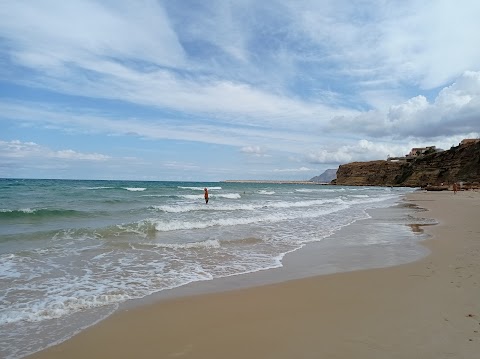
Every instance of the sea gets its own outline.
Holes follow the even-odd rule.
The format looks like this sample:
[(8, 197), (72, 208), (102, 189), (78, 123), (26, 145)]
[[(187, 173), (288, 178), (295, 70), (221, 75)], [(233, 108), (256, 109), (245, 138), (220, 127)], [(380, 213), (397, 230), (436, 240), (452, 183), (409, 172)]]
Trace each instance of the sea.
[[(348, 187), (311, 184), (164, 182), (10, 179), (0, 179), (0, 357), (10, 359), (19, 358), (65, 340), (110, 315), (123, 305), (198, 282), (203, 282), (281, 268), (290, 254), (312, 246), (318, 253), (312, 261), (322, 265), (321, 273), (353, 269), (348, 266), (350, 260), (341, 253), (371, 253), (356, 259), (356, 268), (393, 265), (425, 255), (425, 249), (417, 243), (425, 239), (410, 227), (419, 222), (412, 214), (413, 209), (404, 204), (404, 195), (415, 190), (411, 188), (369, 187)], [(383, 248), (409, 248), (403, 255), (389, 255), (388, 262), (377, 261), (379, 246)], [(369, 219), (375, 211), (380, 214), (376, 224), (363, 231), (344, 231), (359, 223)], [(206, 205), (202, 194), (205, 187), (209, 189), (210, 201)], [(328, 250), (328, 260), (320, 254)]]

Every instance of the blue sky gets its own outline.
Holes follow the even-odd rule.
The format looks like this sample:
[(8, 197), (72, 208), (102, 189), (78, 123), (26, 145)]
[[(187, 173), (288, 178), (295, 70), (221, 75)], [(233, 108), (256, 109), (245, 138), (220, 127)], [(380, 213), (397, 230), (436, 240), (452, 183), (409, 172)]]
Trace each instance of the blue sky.
[(295, 1), (215, 0), (154, 1), (90, 0), (5, 0), (0, 3), (0, 177), (212, 181), (231, 179), (308, 179), (342, 163), (382, 159), (407, 153), (411, 147), (431, 145), (447, 149), (466, 138), (480, 137), (480, 49), (478, 45), (480, 2), (463, 0), (395, 1), (299, 0)]

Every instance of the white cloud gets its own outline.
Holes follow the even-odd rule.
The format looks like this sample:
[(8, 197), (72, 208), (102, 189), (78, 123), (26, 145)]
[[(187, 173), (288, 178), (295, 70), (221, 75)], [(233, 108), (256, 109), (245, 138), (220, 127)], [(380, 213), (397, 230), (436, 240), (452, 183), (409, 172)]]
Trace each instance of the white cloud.
[[(417, 96), (397, 105), (393, 105), (386, 111), (369, 111), (357, 116), (333, 117), (326, 128), (329, 132), (321, 131), (325, 127), (320, 120), (315, 126), (301, 125), (295, 122), (284, 124), (280, 122), (274, 127), (246, 126), (207, 120), (182, 121), (161, 117), (132, 119), (84, 108), (80, 110), (36, 103), (6, 102), (0, 103), (0, 112), (4, 119), (9, 119), (35, 126), (62, 129), (70, 132), (124, 135), (134, 135), (141, 138), (160, 139), (174, 139), (235, 146), (239, 147), (241, 152), (266, 157), (265, 148), (271, 151), (286, 151), (292, 154), (308, 154), (309, 161), (321, 163), (342, 163), (354, 160), (384, 159), (388, 154), (401, 155), (411, 147), (426, 145), (435, 145), (448, 148), (466, 137), (478, 137), (480, 112), (480, 72), (466, 72), (456, 82), (442, 90), (434, 101), (429, 102), (424, 96)], [(378, 151), (359, 151), (341, 147), (348, 143), (347, 138), (356, 141), (361, 137), (375, 143), (392, 143), (391, 147)], [(395, 143), (403, 144), (401, 153), (395, 147)], [(335, 149), (334, 144), (338, 144), (342, 150)], [(251, 143), (262, 143), (263, 145), (251, 145)]]
[(475, 138), (479, 137), (479, 133), (470, 133), (465, 135), (459, 135), (441, 138), (434, 140), (415, 140), (392, 142), (375, 142), (364, 139), (350, 144), (346, 144), (339, 146), (330, 146), (317, 151), (308, 152), (305, 157), (307, 162), (317, 164), (340, 164), (358, 161), (385, 160), (389, 157), (399, 157), (408, 154), (411, 148), (418, 147), (435, 146), (439, 149), (449, 150), (452, 146), (457, 146), (463, 138)]
[(277, 125), (294, 127), (301, 124), (315, 126), (319, 118), (324, 120), (333, 115), (351, 115), (358, 112), (341, 108), (333, 108), (320, 104), (307, 102), (279, 94), (271, 93), (244, 83), (233, 82), (228, 80), (220, 80), (213, 77), (196, 80), (181, 77), (165, 70), (156, 70), (146, 73), (111, 62), (82, 62), (83, 67), (97, 74), (92, 78), (79, 76), (75, 73), (68, 73), (62, 79), (44, 80), (42, 86), (74, 95), (84, 95), (98, 98), (123, 100), (128, 102), (150, 106), (159, 109), (166, 109), (191, 114), (214, 117), (218, 121), (238, 124)]
[(270, 156), (266, 154), (264, 150), (259, 146), (245, 146), (240, 149), (241, 152), (244, 153), (260, 157), (267, 157)]
[[(119, 136), (133, 136), (143, 139), (188, 141), (237, 147), (240, 152), (269, 159), (248, 158), (250, 162), (262, 162), (262, 168), (280, 168), (288, 157), (302, 158), (314, 163), (342, 163), (354, 160), (368, 160), (403, 154), (416, 145), (447, 147), (463, 137), (476, 137), (480, 132), (480, 49), (478, 43), (480, 2), (472, 0), (459, 3), (432, 0), (392, 2), (377, 0), (357, 2), (342, 0), (201, 1), (195, 2), (143, 0), (137, 2), (88, 0), (56, 1), (18, 0), (0, 5), (1, 79), (8, 86), (27, 91), (14, 91), (0, 103), (0, 121), (8, 121), (9, 128), (44, 129), (68, 132), (72, 135), (89, 133)], [(10, 143), (9, 158), (44, 158), (64, 163), (71, 161), (103, 162), (110, 158), (82, 149), (53, 150), (54, 144)], [(173, 160), (164, 166), (180, 169), (185, 164)], [(35, 133), (29, 132), (27, 138), (35, 139)]]
[(10, 40), (11, 52), (23, 65), (34, 68), (39, 67), (51, 70), (64, 68), (68, 64), (79, 64), (86, 60), (98, 60), (102, 58), (121, 58), (133, 60), (137, 59), (157, 64), (175, 67), (184, 64), (184, 52), (163, 9), (157, 2), (150, 0), (141, 1), (134, 4), (128, 1), (102, 2), (87, 0), (82, 1), (74, 0), (66, 2), (50, 0), (40, 2), (32, 1), (17, 1), (4, 4), (0, 8), (1, 25), (0, 30), (4, 37)]
[(478, 133), (480, 129), (480, 72), (468, 71), (458, 78), (456, 82), (441, 90), (434, 101), (430, 102), (423, 96), (416, 96), (398, 105), (392, 105), (387, 111), (373, 110), (354, 117), (337, 117), (330, 121), (330, 128), (335, 131), (348, 132), (356, 132), (373, 137), (414, 138), (434, 139), (443, 136), (451, 136), (469, 133)]
[(403, 38), (412, 40), (397, 48), (394, 52), (395, 55), (401, 55), (400, 59), (409, 63), (414, 75), (421, 81), (421, 86), (425, 88), (434, 88), (451, 81), (467, 69), (479, 70), (480, 47), (471, 45), (476, 41), (477, 35), (480, 31), (480, 24), (476, 16), (480, 11), (480, 4), (477, 0), (459, 2), (447, 1), (431, 1), (420, 3), (411, 2), (415, 7), (415, 14), (407, 18), (400, 17), (390, 29), (389, 34), (391, 38)]
[[(0, 32), (8, 42), (10, 54), (21, 63), (34, 69), (45, 69), (49, 75), (67, 76), (73, 68), (93, 70), (88, 62), (117, 62), (133, 69), (139, 69), (148, 75), (159, 65), (188, 71), (188, 76), (202, 82), (195, 72), (200, 69), (203, 77), (211, 75), (215, 78), (244, 78), (249, 83), (258, 83), (263, 71), (270, 73), (261, 86), (268, 86), (269, 80), (282, 85), (295, 73), (300, 77), (320, 75), (321, 79), (346, 76), (355, 84), (371, 88), (382, 84), (388, 88), (407, 81), (412, 84), (422, 83), (425, 88), (432, 88), (446, 83), (467, 69), (479, 70), (480, 49), (476, 44), (476, 34), (480, 32), (480, 24), (475, 16), (480, 10), (480, 5), (476, 0), (462, 2), (462, 6), (449, 2), (428, 1), (424, 2), (410, 1), (396, 2), (373, 1), (356, 4), (346, 0), (253, 2), (249, 1), (211, 1), (188, 6), (180, 2), (139, 1), (134, 4), (127, 1), (104, 2), (91, 0), (62, 2), (47, 0), (40, 3), (35, 1), (17, 1), (4, 4), (0, 10), (3, 21), (0, 25)], [(305, 63), (317, 64), (314, 70), (301, 71)], [(225, 61), (216, 50), (232, 58)]]
[(185, 171), (197, 170), (201, 167), (200, 166), (195, 164), (182, 162), (168, 161), (169, 162), (164, 162), (160, 165), (166, 168), (177, 169)]
[[(307, 145), (318, 142), (318, 135), (307, 126), (289, 130), (282, 129), (280, 123), (276, 130), (269, 127), (249, 126), (240, 126), (200, 120), (192, 121), (185, 120), (180, 122), (160, 116), (149, 119), (145, 118), (141, 119), (117, 118), (115, 115), (103, 112), (97, 112), (86, 108), (73, 110), (56, 106), (36, 103), (0, 102), (0, 122), (2, 118), (35, 127), (55, 129), (66, 131), (70, 133), (88, 133), (116, 135), (125, 135), (157, 140), (164, 139), (182, 140), (240, 147), (242, 152), (253, 154), (264, 157), (270, 156), (265, 153), (265, 148), (280, 150), (288, 149), (293, 152), (302, 153)], [(252, 146), (251, 143), (263, 143), (263, 146)]]
[[(176, 29), (181, 35), (183, 40), (189, 42), (194, 42), (201, 41), (217, 48), (233, 58), (243, 62), (247, 61), (249, 56), (247, 48), (248, 32), (248, 28), (244, 23), (249, 20), (244, 14), (247, 9), (244, 1), (227, 2), (222, 0), (216, 0), (205, 2), (200, 2), (193, 6), (184, 7), (180, 9), (175, 6), (166, 6), (170, 11), (170, 15), (177, 19), (177, 24)], [(220, 56), (210, 49), (209, 55), (214, 59)], [(191, 56), (199, 57), (203, 54), (196, 54), (192, 53)]]
[(382, 160), (386, 159), (388, 155), (397, 155), (399, 156), (409, 151), (409, 145), (397, 145), (376, 143), (366, 140), (361, 140), (356, 143), (341, 146), (334, 148), (325, 149), (307, 154), (307, 161), (311, 163), (324, 164), (339, 164), (357, 161)]
[(99, 161), (104, 161), (109, 159), (110, 157), (108, 156), (96, 153), (89, 154), (81, 153), (71, 150), (63, 150), (59, 151), (55, 151), (50, 154), (50, 156), (54, 158), (74, 160), (78, 160)]
[(459, 108), (467, 105), (472, 102), (477, 102), (480, 98), (480, 72), (466, 71), (462, 76), (458, 77), (453, 84), (442, 89), (435, 100), (435, 105), (445, 108)]
[(105, 161), (111, 158), (109, 156), (96, 153), (81, 153), (70, 149), (57, 151), (33, 142), (22, 142), (18, 140), (6, 141), (0, 140), (0, 158), (21, 159), (51, 159), (93, 161)]
[[(58, 2), (50, 0), (40, 3), (33, 1), (9, 3), (0, 10), (0, 34), (9, 42), (5, 49), (12, 58), (37, 73), (24, 83), (76, 95), (115, 99), (191, 113), (210, 114), (224, 121), (271, 124), (296, 122), (314, 126), (320, 121), (335, 116), (353, 116), (357, 111), (328, 106), (331, 101), (339, 102), (339, 95), (307, 100), (292, 96), (287, 88), (292, 78), (308, 78), (319, 87), (319, 94), (336, 94), (328, 89), (330, 79), (349, 80), (349, 87), (359, 88), (358, 99), (373, 91), (384, 101), (367, 100), (372, 106), (384, 106), (398, 97), (394, 89), (400, 82), (423, 83), (429, 88), (445, 82), (462, 72), (466, 68), (479, 69), (480, 47), (473, 46), (480, 24), (473, 15), (479, 6), (474, 2), (468, 2), (462, 7), (433, 2), (427, 6), (413, 2), (394, 4), (379, 2), (364, 3), (360, 6), (344, 1), (300, 1), (293, 3), (278, 1), (261, 5), (251, 1), (206, 3), (194, 8), (183, 8), (179, 5), (145, 0), (133, 5), (126, 1), (111, 2), (83, 1)], [(217, 63), (215, 55), (201, 57), (195, 45), (199, 41), (205, 49), (215, 46), (241, 62)], [(263, 61), (269, 61), (272, 73), (259, 82), (264, 69)], [(455, 26), (455, 22), (442, 21), (448, 17), (462, 22), (462, 26)], [(452, 52), (458, 61), (446, 61)], [(271, 44), (265, 43), (263, 36), (269, 36)], [(444, 39), (438, 36), (439, 29), (445, 34)], [(273, 81), (281, 87), (268, 87)], [(305, 63), (315, 65), (302, 70)], [(436, 84), (426, 77), (437, 78)], [(177, 73), (173, 68), (187, 71)], [(236, 69), (244, 75), (236, 76)], [(277, 18), (267, 16), (274, 13)]]
[(346, 0), (319, 1), (291, 1), (288, 7), (299, 41), (306, 37), (316, 44), (319, 52), (316, 59), (320, 61), (331, 61), (339, 67), (334, 68), (346, 74), (357, 84), (369, 87), (376, 84), (378, 91), (378, 80), (389, 86), (397, 86), (401, 83), (420, 84), (424, 88), (431, 89), (449, 82), (467, 69), (480, 70), (480, 49), (476, 44), (480, 26), (477, 16), (480, 11), (480, 3), (475, 0), (467, 0), (459, 2), (433, 0), (420, 2), (414, 0), (397, 2), (373, 1), (356, 3)]
[[(234, 138), (228, 139), (228, 132), (216, 127), (193, 124), (180, 124), (170, 123), (168, 119), (162, 119), (152, 122), (147, 120), (133, 119), (119, 119), (104, 113), (92, 113), (84, 109), (85, 112), (73, 112), (68, 109), (54, 108), (49, 106), (25, 103), (0, 103), (0, 109), (4, 118), (25, 122), (35, 127), (44, 127), (80, 133), (100, 133), (104, 134), (136, 136), (144, 138), (157, 139), (175, 139), (195, 141), (210, 143), (240, 145)], [(225, 136), (219, 136), (220, 132)]]

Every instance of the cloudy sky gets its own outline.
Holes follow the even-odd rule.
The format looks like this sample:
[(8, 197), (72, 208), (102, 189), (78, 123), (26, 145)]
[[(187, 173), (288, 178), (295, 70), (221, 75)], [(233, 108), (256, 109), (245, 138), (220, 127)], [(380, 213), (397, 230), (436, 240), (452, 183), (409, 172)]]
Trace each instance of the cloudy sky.
[(342, 163), (382, 159), (407, 153), (411, 147), (431, 145), (446, 149), (458, 144), (461, 139), (480, 136), (480, 20), (480, 2), (476, 0), (373, 1), (321, 0), (140, 0), (136, 1), (118, 0), (0, 0), (0, 177), (214, 181), (228, 179), (308, 179)]

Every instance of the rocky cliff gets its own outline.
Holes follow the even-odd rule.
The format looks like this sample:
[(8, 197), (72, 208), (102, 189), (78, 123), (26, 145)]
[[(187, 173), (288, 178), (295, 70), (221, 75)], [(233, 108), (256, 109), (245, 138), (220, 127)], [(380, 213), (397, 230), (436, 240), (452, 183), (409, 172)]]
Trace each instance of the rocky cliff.
[(370, 161), (372, 162), (355, 162), (339, 166), (337, 173), (336, 185), (364, 185), (387, 186), (404, 186), (419, 187), (428, 185), (439, 185), (442, 183), (447, 184), (455, 182), (480, 183), (480, 142), (454, 147), (447, 151), (421, 156), (410, 162)]

